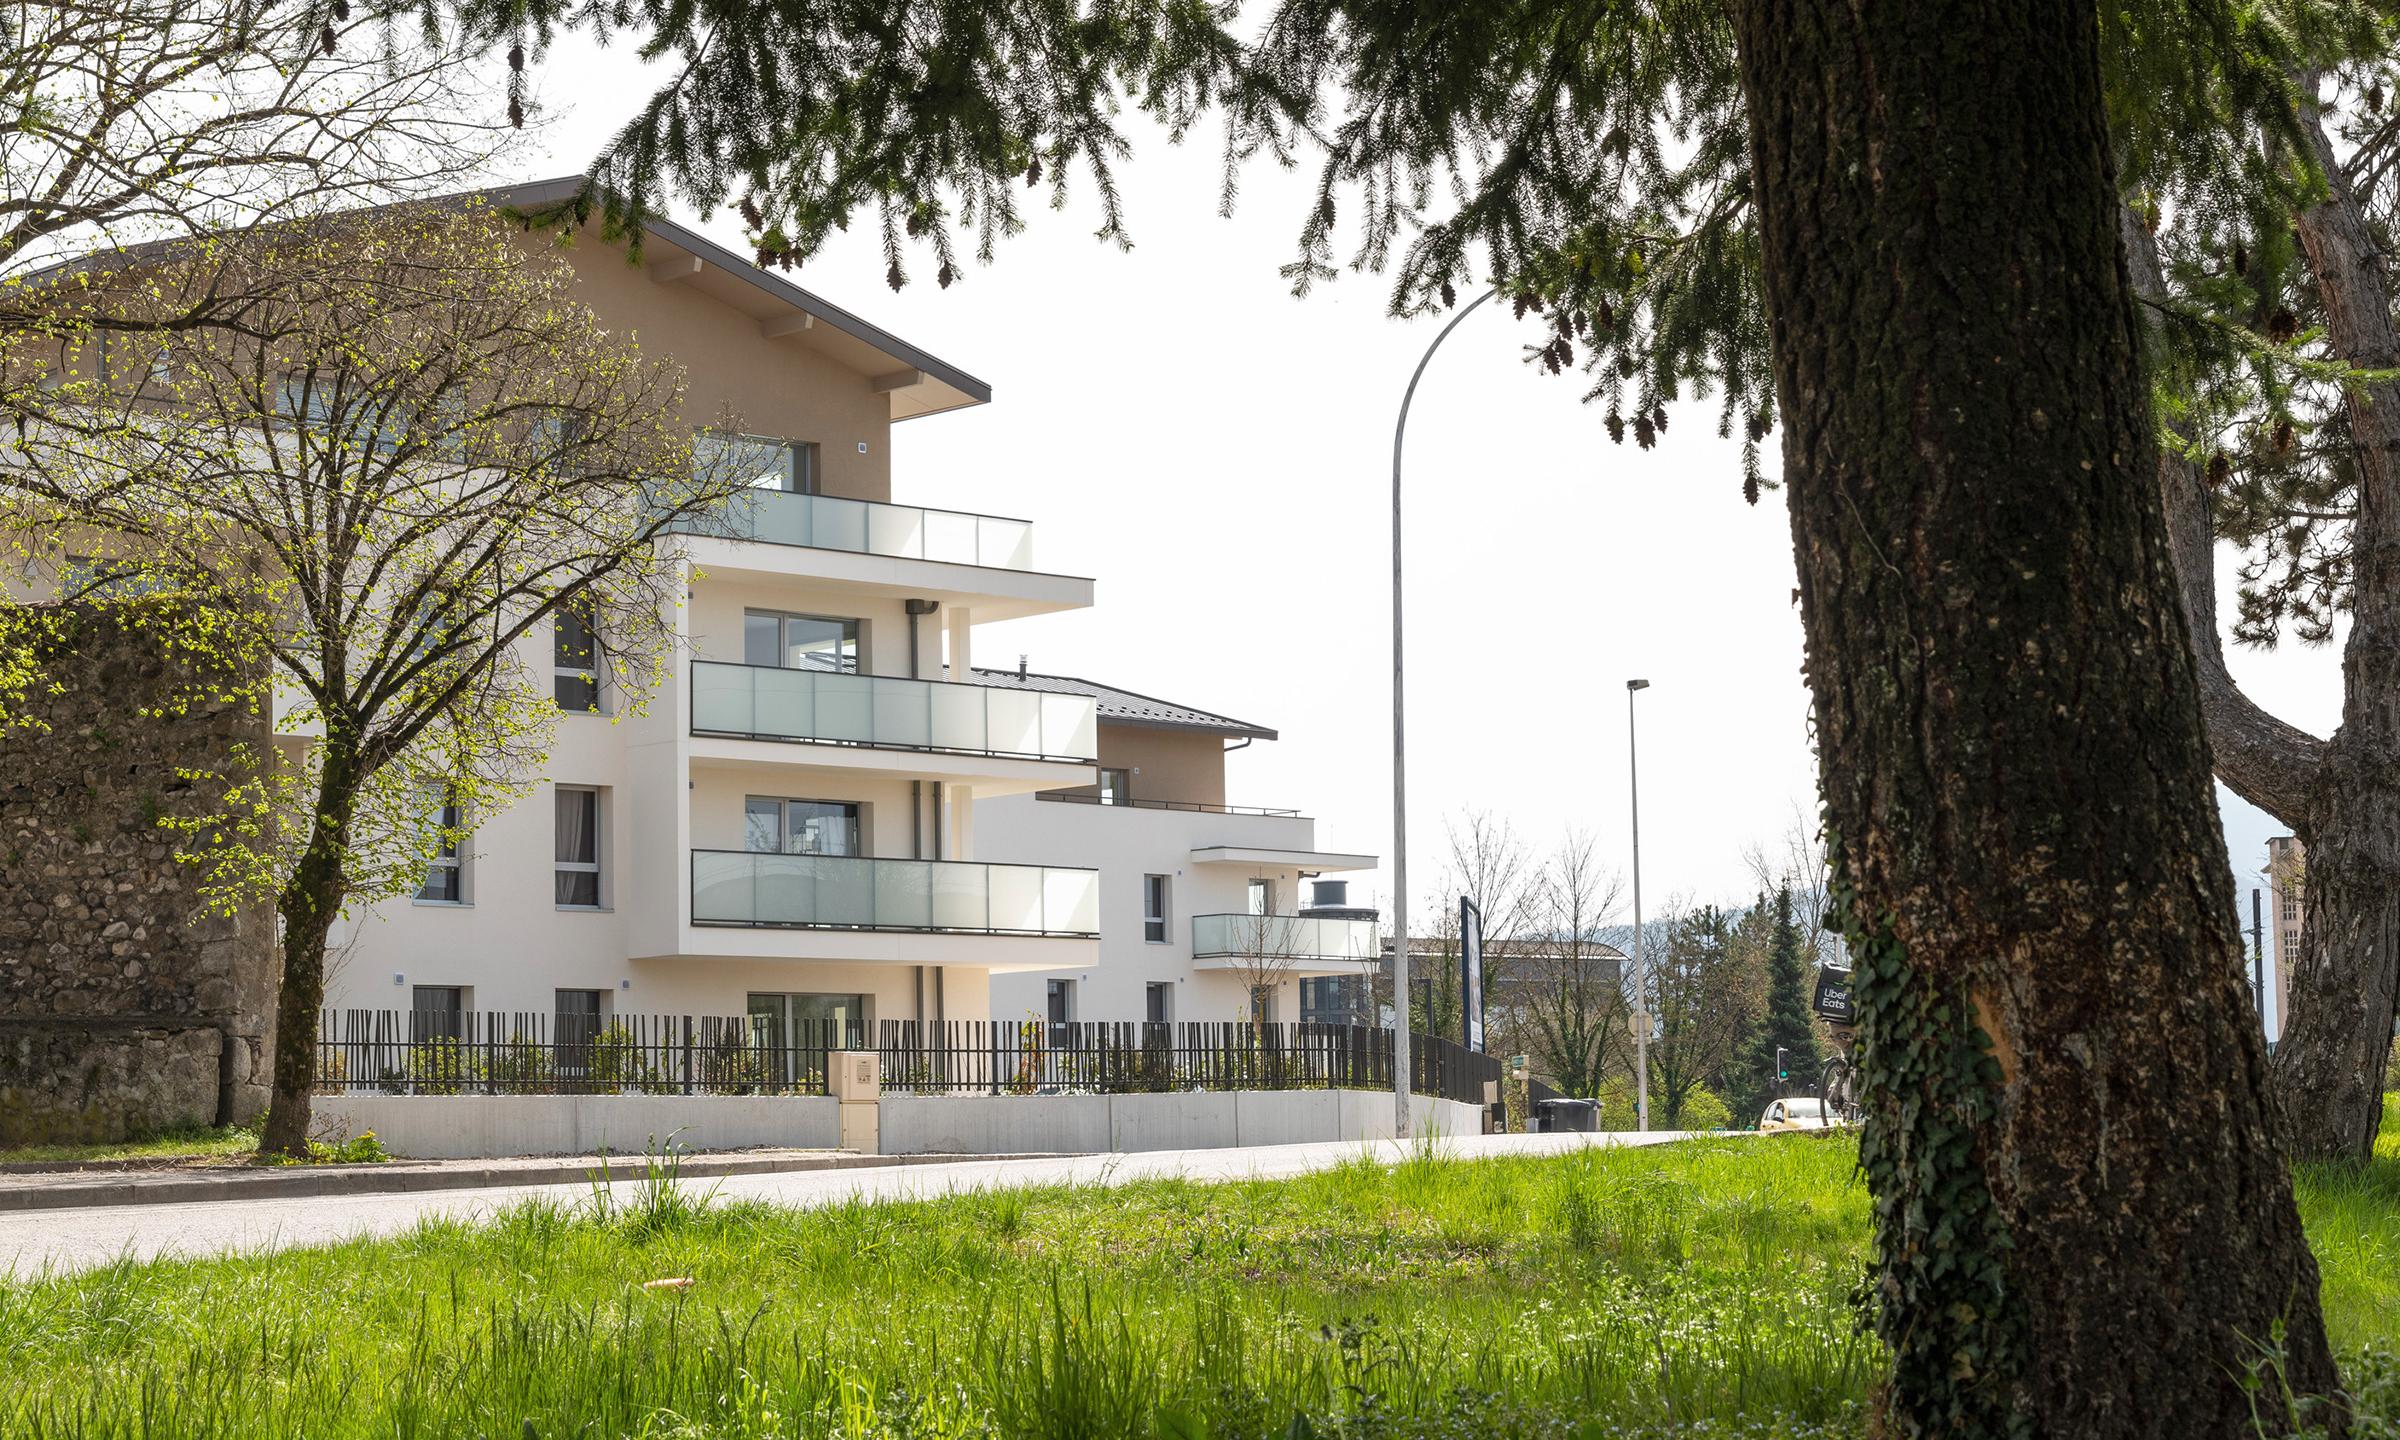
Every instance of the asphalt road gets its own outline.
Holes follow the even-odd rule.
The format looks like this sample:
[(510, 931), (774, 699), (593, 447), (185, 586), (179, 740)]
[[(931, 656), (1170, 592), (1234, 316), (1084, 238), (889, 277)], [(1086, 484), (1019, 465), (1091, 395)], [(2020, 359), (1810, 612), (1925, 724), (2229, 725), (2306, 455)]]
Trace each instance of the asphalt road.
[[(0, 1214), (0, 1272), (18, 1277), (101, 1265), (119, 1257), (202, 1256), (322, 1245), (360, 1236), (399, 1234), (427, 1217), (479, 1218), (527, 1198), (580, 1199), (571, 1186), (509, 1186), (482, 1189), (283, 1199), (107, 1206)], [(1205, 1182), (1288, 1176), (1326, 1169), (1369, 1154), (1389, 1163), (1408, 1154), (1406, 1141), (1327, 1143), (1034, 1159), (976, 1161), (898, 1168), (746, 1175), (682, 1182), (720, 1196), (808, 1208), (857, 1198), (903, 1200), (974, 1190), (1057, 1184), (1110, 1185), (1174, 1175)], [(1447, 1138), (1434, 1142), (1442, 1154), (1460, 1157), (1557, 1153), (1584, 1147), (1658, 1143), (1686, 1137), (1673, 1131), (1647, 1134), (1513, 1135)]]

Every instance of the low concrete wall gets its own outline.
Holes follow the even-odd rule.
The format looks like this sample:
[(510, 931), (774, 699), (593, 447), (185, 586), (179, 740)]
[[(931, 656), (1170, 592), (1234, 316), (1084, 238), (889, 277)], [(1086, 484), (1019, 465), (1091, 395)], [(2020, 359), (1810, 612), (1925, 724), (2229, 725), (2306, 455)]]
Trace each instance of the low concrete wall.
[[(1113, 1153), (1387, 1139), (1393, 1134), (1391, 1097), (1367, 1091), (1243, 1092), (1104, 1095), (930, 1097), (885, 1093), (878, 1105), (881, 1154)], [(314, 1126), (321, 1134), (347, 1136), (371, 1129), (395, 1157), (438, 1159), (593, 1153), (639, 1154), (668, 1140), (693, 1151), (762, 1147), (837, 1148), (840, 1142), (839, 1104), (829, 1097), (593, 1096), (428, 1096), (344, 1095), (317, 1097)], [(1418, 1096), (1412, 1110), (1415, 1134), (1479, 1135), (1482, 1111), (1476, 1106)]]
[[(1392, 1138), (1394, 1127), (1392, 1098), (1373, 1091), (1255, 1091), (1109, 1095), (936, 1097), (886, 1093), (881, 1100), (881, 1145), (885, 1154), (972, 1154), (1132, 1152)], [(1478, 1106), (1414, 1096), (1411, 1125), (1417, 1134), (1480, 1135), (1483, 1114)]]
[(687, 1150), (719, 1150), (756, 1147), (837, 1148), (839, 1126), (837, 1101), (819, 1096), (737, 1097), (695, 1096), (454, 1096), (337, 1095), (315, 1099), (315, 1128), (347, 1136), (371, 1129), (394, 1156), (434, 1159), (594, 1153), (640, 1154), (669, 1140)]

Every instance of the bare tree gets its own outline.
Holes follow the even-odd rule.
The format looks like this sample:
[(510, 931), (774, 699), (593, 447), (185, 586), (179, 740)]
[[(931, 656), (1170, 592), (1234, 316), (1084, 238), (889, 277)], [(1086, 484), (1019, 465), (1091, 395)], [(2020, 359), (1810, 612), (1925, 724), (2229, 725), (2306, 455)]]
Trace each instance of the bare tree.
[(1816, 964), (1847, 964), (1839, 930), (1834, 916), (1827, 857), (1820, 826), (1796, 800), (1782, 830), (1770, 839), (1752, 842), (1744, 854), (1759, 896), (1767, 898), (1788, 887), (1791, 893), (1794, 916), (1811, 961)]
[[(452, 187), (498, 152), (511, 130), (495, 96), (476, 77), (477, 42), (423, 25), (423, 9), (369, 0), (335, 4), (274, 0), (47, 0), (0, 9), (0, 87), (12, 100), (0, 129), (0, 278), (76, 253), (293, 218)], [(0, 291), (0, 315), (15, 309), (19, 294)]]
[[(571, 610), (604, 641), (587, 663), (633, 709), (665, 660), (684, 572), (667, 532), (715, 510), (737, 485), (733, 476), (695, 471), (678, 368), (646, 357), (576, 300), (567, 264), (476, 207), (420, 205), (168, 243), (138, 265), (38, 289), (39, 325), (5, 335), (11, 372), (49, 365), (29, 394), (41, 405), (0, 472), (0, 525), (29, 573), (48, 571), (100, 604), (133, 591), (185, 600), (187, 621), (163, 639), (211, 657), (220, 673), (256, 676), (249, 701), (278, 710), (276, 731), (305, 739), (275, 762), (258, 756), (222, 813), (183, 823), (185, 852), (228, 908), (271, 896), (280, 920), (282, 965), (268, 1150), (304, 1148), (329, 931), (342, 912), (411, 891), (472, 811), (506, 805), (530, 786), (559, 704), (549, 664), (526, 663), (552, 617)], [(204, 295), (212, 318), (165, 354), (117, 341), (94, 318), (184, 314)]]
[(1567, 1095), (1597, 1096), (1606, 1077), (1630, 1067), (1630, 1004), (1624, 952), (1600, 939), (1600, 930), (1616, 916), (1624, 894), (1620, 877), (1599, 867), (1590, 835), (1571, 830), (1533, 878), (1527, 928), (1511, 965), (1515, 977), (1506, 997), (1512, 1032), (1536, 1069)]
[(1303, 958), (1312, 952), (1310, 924), (1304, 917), (1266, 913), (1248, 913), (1226, 917), (1230, 969), (1243, 986), (1244, 1005), (1243, 1021), (1262, 1024), (1271, 1006), (1271, 998), (1297, 972)]

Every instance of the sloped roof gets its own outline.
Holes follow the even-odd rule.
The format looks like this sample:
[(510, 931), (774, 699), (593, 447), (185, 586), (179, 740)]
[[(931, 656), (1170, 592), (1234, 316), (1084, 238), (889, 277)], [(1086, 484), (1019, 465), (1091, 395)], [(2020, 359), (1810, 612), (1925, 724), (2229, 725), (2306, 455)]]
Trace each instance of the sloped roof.
[(1204, 732), (1229, 736), (1272, 740), (1279, 738), (1276, 730), (1077, 677), (976, 667), (973, 671), (975, 683), (1012, 688), (1094, 696), (1101, 722)]

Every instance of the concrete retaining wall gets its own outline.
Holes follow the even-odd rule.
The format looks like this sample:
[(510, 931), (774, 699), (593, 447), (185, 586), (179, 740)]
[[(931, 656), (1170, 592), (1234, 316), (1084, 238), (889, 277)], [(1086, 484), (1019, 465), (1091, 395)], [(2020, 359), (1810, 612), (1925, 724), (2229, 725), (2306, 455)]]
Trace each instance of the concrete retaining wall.
[[(1393, 1107), (1389, 1095), (1363, 1091), (1252, 1092), (1248, 1091), (1118, 1095), (930, 1097), (886, 1093), (881, 1100), (881, 1145), (886, 1154), (1116, 1153), (1392, 1138)], [(1416, 1133), (1480, 1134), (1480, 1107), (1415, 1096), (1412, 1121)]]
[[(1367, 1091), (1244, 1092), (1108, 1095), (929, 1097), (886, 1093), (878, 1104), (881, 1154), (1115, 1153), (1391, 1138), (1391, 1097)], [(840, 1106), (828, 1097), (592, 1096), (422, 1096), (344, 1095), (317, 1097), (314, 1128), (330, 1138), (372, 1130), (395, 1157), (433, 1159), (593, 1153), (640, 1154), (673, 1138), (683, 1150), (718, 1150), (756, 1147), (837, 1148)], [(1483, 1114), (1478, 1107), (1420, 1096), (1413, 1099), (1416, 1134), (1477, 1135)]]
[(394, 1156), (439, 1159), (608, 1152), (638, 1155), (669, 1140), (689, 1151), (761, 1147), (836, 1148), (839, 1128), (837, 1102), (827, 1097), (605, 1096), (426, 1096), (342, 1095), (316, 1097), (313, 1129), (346, 1137), (371, 1129)]

